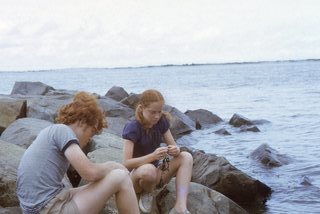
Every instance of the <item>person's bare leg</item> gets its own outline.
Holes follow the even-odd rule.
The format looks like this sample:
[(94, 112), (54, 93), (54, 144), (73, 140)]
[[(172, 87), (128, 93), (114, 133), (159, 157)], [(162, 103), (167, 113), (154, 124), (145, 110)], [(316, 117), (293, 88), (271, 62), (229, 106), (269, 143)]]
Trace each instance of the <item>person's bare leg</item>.
[(126, 171), (121, 169), (116, 169), (108, 173), (106, 177), (96, 182), (91, 183), (81, 187), (73, 189), (72, 193), (73, 195), (73, 199), (77, 205), (81, 214), (94, 213), (99, 213), (99, 211), (103, 209), (108, 199), (115, 193), (116, 197), (117, 207), (120, 213), (137, 214), (139, 213), (139, 210), (136, 197), (130, 177)]
[(191, 154), (187, 152), (181, 152), (179, 156), (175, 158), (171, 159), (169, 167), (169, 172), (164, 174), (163, 178), (166, 183), (170, 181), (171, 178), (175, 175), (176, 175), (176, 202), (174, 207), (176, 211), (181, 212), (185, 211), (187, 208), (187, 198), (189, 189), (189, 185), (191, 180), (193, 163), (193, 159)]
[(150, 164), (146, 164), (141, 166), (136, 169), (131, 173), (131, 177), (135, 191), (136, 193), (147, 192), (152, 192), (152, 191), (155, 187), (159, 179), (158, 177), (159, 177), (157, 168), (154, 165)]

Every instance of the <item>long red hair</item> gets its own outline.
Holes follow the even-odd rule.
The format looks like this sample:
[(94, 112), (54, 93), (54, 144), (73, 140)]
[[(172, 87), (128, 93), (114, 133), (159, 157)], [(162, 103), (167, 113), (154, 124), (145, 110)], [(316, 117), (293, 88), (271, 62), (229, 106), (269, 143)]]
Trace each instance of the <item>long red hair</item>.
[[(141, 123), (143, 127), (146, 127), (148, 125), (147, 122), (143, 116), (142, 112), (143, 108), (144, 108), (148, 107), (151, 103), (158, 102), (162, 102), (164, 106), (165, 102), (163, 95), (158, 91), (154, 89), (148, 89), (142, 93), (140, 97), (139, 102), (136, 108), (135, 115), (136, 119)], [(169, 120), (171, 118), (169, 113), (167, 112), (162, 112), (162, 115), (166, 117)]]

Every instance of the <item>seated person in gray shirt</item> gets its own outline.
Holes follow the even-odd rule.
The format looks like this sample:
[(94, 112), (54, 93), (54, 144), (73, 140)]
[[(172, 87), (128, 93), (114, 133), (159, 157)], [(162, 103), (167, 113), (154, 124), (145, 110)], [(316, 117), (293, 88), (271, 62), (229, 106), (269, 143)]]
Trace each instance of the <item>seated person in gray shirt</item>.
[[(105, 117), (94, 96), (85, 92), (79, 92), (75, 96), (72, 102), (64, 106), (60, 109), (56, 119), (59, 124), (52, 125), (42, 130), (34, 141), (25, 152), (20, 163), (17, 174), (17, 193), (23, 213), (31, 214), (36, 213), (66, 213), (68, 214), (79, 213), (91, 214), (96, 213), (103, 209), (108, 199), (114, 194), (119, 213), (134, 214), (140, 213), (135, 193), (130, 177), (126, 168), (120, 164), (113, 162), (97, 163), (93, 163), (89, 160), (81, 149), (87, 145), (91, 137), (100, 132), (106, 125)], [(77, 188), (69, 188), (64, 185), (63, 179), (70, 165), (89, 183)]]

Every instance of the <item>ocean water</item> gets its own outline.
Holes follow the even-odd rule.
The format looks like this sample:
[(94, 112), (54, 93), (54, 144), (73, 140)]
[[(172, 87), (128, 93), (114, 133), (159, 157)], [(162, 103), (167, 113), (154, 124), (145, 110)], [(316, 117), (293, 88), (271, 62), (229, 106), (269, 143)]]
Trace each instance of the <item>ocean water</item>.
[[(167, 103), (177, 108), (183, 112), (187, 110), (206, 109), (223, 118), (224, 122), (219, 125), (196, 131), (185, 137), (192, 147), (226, 157), (234, 166), (271, 187), (273, 192), (265, 207), (256, 213), (320, 213), (320, 61), (287, 61), (279, 62), (179, 66), (169, 66), (134, 68), (108, 69), (71, 69), (44, 71), (20, 72), (0, 72), (0, 94), (10, 94), (15, 81), (40, 81), (58, 89), (83, 90), (103, 95), (113, 86), (121, 86), (128, 92), (139, 93), (146, 89), (153, 88), (160, 90), (163, 94)], [(290, 159), (289, 164), (275, 168), (266, 168), (247, 156), (264, 142)], [(251, 119), (263, 119), (271, 122), (257, 126), (262, 132), (241, 132), (226, 124), (235, 112)], [(226, 128), (232, 135), (228, 136), (217, 135), (212, 133), (222, 127)], [(309, 181), (304, 184), (304, 180)]]

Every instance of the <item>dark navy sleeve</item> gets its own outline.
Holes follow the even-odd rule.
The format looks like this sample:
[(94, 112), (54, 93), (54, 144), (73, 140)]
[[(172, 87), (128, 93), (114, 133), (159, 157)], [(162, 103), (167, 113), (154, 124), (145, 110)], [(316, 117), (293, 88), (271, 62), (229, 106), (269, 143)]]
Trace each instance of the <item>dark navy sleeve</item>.
[(138, 123), (135, 121), (131, 121), (125, 125), (124, 130), (123, 128), (122, 138), (125, 139), (129, 140), (135, 143), (138, 142), (140, 134), (140, 129)]
[(163, 134), (168, 130), (170, 126), (169, 121), (165, 118), (167, 117), (163, 116), (162, 117), (159, 122), (159, 129), (161, 133), (162, 134)]

